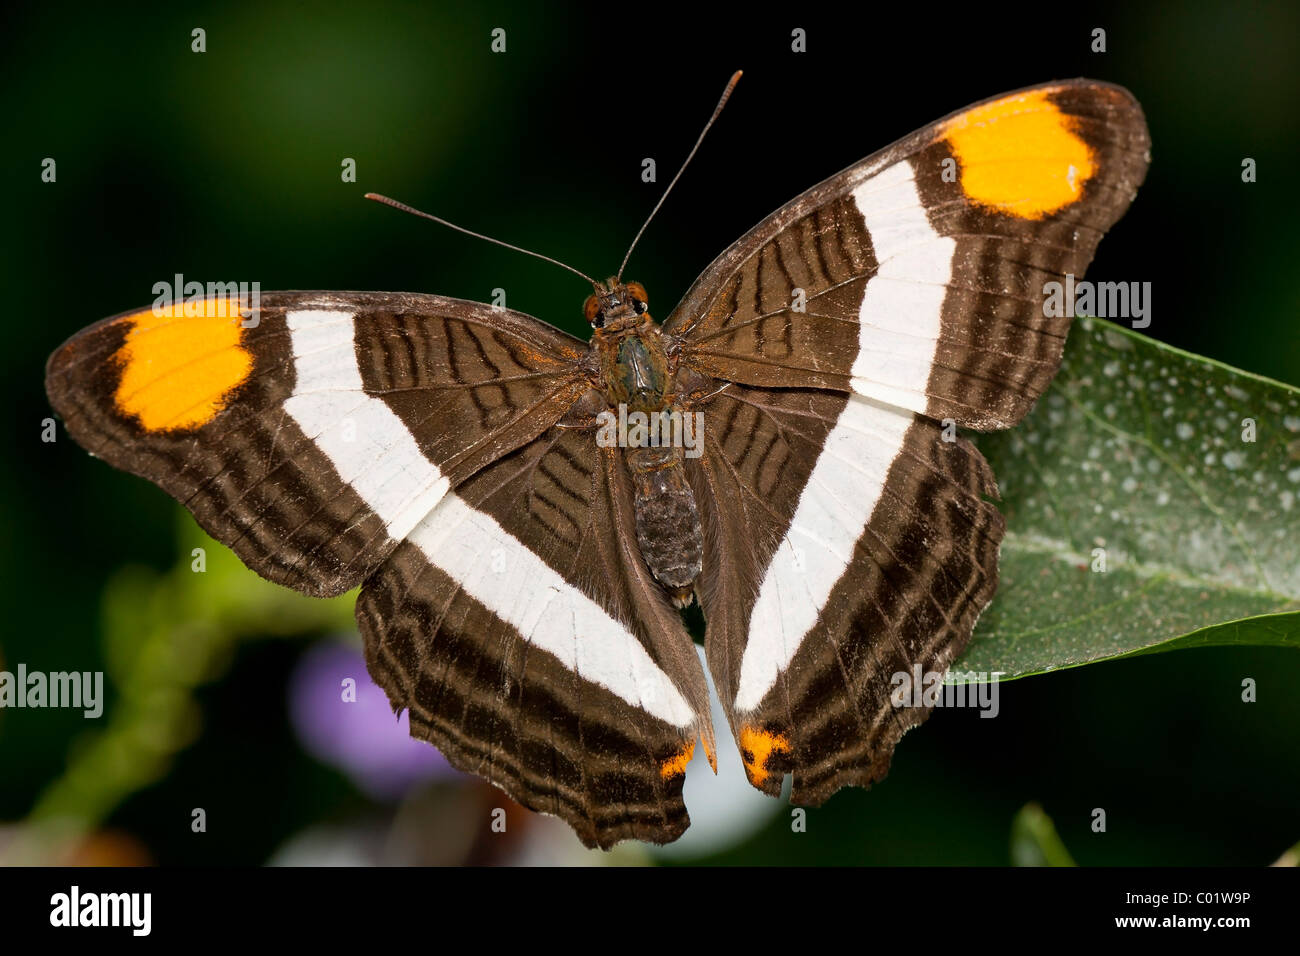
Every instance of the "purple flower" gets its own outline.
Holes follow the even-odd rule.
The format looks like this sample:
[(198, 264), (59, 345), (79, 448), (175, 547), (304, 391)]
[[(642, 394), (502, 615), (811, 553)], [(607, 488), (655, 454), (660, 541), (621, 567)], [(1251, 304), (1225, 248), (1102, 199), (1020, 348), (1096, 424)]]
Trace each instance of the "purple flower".
[(431, 744), (410, 738), (408, 712), (395, 716), (384, 691), (369, 678), (361, 652), (351, 646), (333, 641), (318, 643), (302, 656), (291, 678), (289, 692), (290, 717), (304, 749), (323, 762), (342, 770), (362, 790), (376, 800), (398, 800), (411, 786), (433, 778), (452, 778), (460, 776)]

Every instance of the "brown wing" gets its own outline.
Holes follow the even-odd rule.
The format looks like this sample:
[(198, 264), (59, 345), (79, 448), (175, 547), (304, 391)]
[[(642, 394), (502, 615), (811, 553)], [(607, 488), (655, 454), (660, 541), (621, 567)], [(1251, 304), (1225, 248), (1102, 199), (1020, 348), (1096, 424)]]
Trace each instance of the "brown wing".
[(681, 796), (684, 774), (698, 735), (714, 753), (705, 677), (684, 626), (636, 551), (629, 478), (616, 449), (597, 447), (591, 430), (559, 426), (482, 470), (439, 504), (364, 587), (357, 608), (370, 671), (397, 709), (410, 707), (412, 734), (430, 740), (458, 767), (485, 776), (528, 807), (564, 818), (588, 846), (607, 847), (628, 837), (662, 844), (680, 836), (690, 822)]
[(776, 794), (784, 772), (794, 773), (793, 800), (818, 804), (845, 783), (867, 784), (885, 774), (897, 738), (926, 715), (926, 708), (890, 698), (897, 674), (944, 670), (965, 646), (978, 615), (994, 594), (1003, 519), (986, 500), (996, 489), (985, 460), (951, 427), (1002, 428), (1021, 420), (1058, 368), (1070, 317), (1047, 308), (1051, 282), (1083, 274), (1103, 233), (1124, 213), (1146, 171), (1149, 141), (1140, 107), (1127, 91), (1088, 80), (1044, 85), (993, 99), (943, 119), (818, 185), (768, 218), (715, 260), (664, 324), (681, 367), (717, 381), (697, 394), (723, 390), (704, 406), (706, 453), (690, 470), (706, 528), (704, 569), (697, 591), (706, 616), (708, 660), (755, 786)]
[(233, 549), (249, 567), (271, 580), (317, 596), (336, 595), (360, 584), (451, 486), (551, 427), (587, 387), (579, 365), (584, 344), (526, 315), (436, 296), (333, 292), (286, 292), (262, 294), (257, 321), (240, 318), (237, 303), (222, 297), (195, 303), (188, 314), (179, 306), (140, 310), (105, 320), (75, 335), (54, 353), (47, 367), (46, 392), (74, 440), (110, 464), (153, 481), (187, 507), (206, 531)]
[(893, 706), (894, 675), (944, 671), (965, 646), (974, 623), (996, 589), (998, 549), (1005, 526), (1001, 515), (983, 496), (995, 493), (994, 479), (983, 457), (964, 439), (945, 441), (938, 423), (866, 400), (823, 390), (767, 389), (731, 385), (716, 397), (705, 416), (705, 454), (690, 465), (697, 501), (728, 502), (726, 507), (702, 507), (708, 550), (697, 592), (708, 621), (706, 643), (709, 665), (754, 786), (779, 795), (784, 772), (793, 772), (792, 802), (819, 804), (845, 784), (865, 785), (884, 776), (900, 735), (929, 715), (923, 706)]
[(1141, 109), (1127, 90), (1084, 80), (1038, 86), (989, 100), (939, 121), (817, 185), (770, 216), (715, 260), (664, 324), (685, 364), (711, 376), (747, 384), (847, 390), (972, 428), (1004, 428), (1020, 420), (1057, 371), (1071, 314), (1045, 315), (1045, 286), (1069, 274), (1082, 277), (1102, 235), (1127, 209), (1148, 168), (1149, 138)]

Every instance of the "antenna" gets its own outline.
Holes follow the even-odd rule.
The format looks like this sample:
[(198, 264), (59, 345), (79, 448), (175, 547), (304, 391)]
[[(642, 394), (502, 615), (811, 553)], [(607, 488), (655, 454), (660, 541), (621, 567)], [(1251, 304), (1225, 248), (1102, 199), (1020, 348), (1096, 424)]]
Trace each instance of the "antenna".
[(743, 72), (738, 70), (731, 77), (711, 116), (688, 155), (634, 238), (619, 268), (616, 281), (621, 282), (621, 276), (632, 253), (649, 223), (654, 217), (695, 154), (708, 131), (717, 119), (731, 95)]
[(376, 193), (366, 193), (364, 198), (379, 202), (408, 213), (430, 220), (466, 234), (515, 251), (529, 255), (561, 267), (584, 279), (600, 292), (601, 285), (579, 270), (552, 258), (472, 231), (393, 199)]

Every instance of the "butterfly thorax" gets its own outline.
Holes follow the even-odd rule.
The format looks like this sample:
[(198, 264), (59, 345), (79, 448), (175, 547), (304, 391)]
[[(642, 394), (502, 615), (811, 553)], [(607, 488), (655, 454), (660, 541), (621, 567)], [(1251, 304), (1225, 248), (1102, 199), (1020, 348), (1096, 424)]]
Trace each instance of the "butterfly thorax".
[(597, 330), (592, 342), (600, 351), (602, 387), (611, 407), (626, 406), (627, 411), (654, 412), (664, 410), (670, 401), (672, 381), (668, 360), (658, 326), (648, 315), (637, 316), (638, 325), (616, 331)]
[(634, 282), (623, 285), (612, 282), (589, 300), (585, 311), (594, 328), (592, 347), (599, 357), (600, 384), (610, 412), (620, 421), (660, 418), (653, 428), (634, 427), (626, 431), (626, 441), (620, 447), (633, 483), (635, 524), (638, 546), (646, 565), (677, 607), (686, 607), (692, 599), (692, 587), (702, 567), (703, 542), (698, 508), (685, 472), (683, 447), (663, 436), (673, 434), (668, 424), (674, 411), (675, 379), (658, 324), (648, 315), (644, 288)]

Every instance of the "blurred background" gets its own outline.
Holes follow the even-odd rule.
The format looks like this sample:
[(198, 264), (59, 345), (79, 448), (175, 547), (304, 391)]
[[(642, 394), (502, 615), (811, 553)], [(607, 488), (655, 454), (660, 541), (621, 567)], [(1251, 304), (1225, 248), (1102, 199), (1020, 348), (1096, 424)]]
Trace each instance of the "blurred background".
[[(636, 253), (627, 275), (645, 284), (660, 319), (717, 252), (794, 194), (931, 120), (981, 98), (1051, 78), (1087, 76), (1127, 85), (1144, 105), (1154, 141), (1152, 170), (1132, 210), (1103, 243), (1089, 278), (1153, 282), (1153, 337), (1300, 386), (1300, 203), (1294, 181), (1300, 153), (1300, 13), (1294, 5), (1092, 4), (1086, 14), (982, 5), (950, 14), (927, 2), (885, 15), (798, 3), (783, 10), (632, 5), (627, 13), (550, 4), (270, 3), (143, 8), (75, 2), (9, 6), (3, 16), (6, 218), (0, 267), (9, 295), (0, 380), (9, 429), (0, 486), (1, 669), (105, 671), (106, 706), (98, 721), (71, 710), (0, 710), (0, 859), (117, 863), (720, 863), (1003, 864), (1027, 859), (1012, 850), (1013, 833), (1047, 816), (1079, 864), (1269, 864), (1300, 838), (1300, 656), (1278, 649), (1206, 649), (1092, 666), (1003, 685), (999, 719), (982, 721), (974, 710), (940, 712), (899, 746), (890, 777), (870, 791), (842, 791), (793, 833), (790, 808), (747, 788), (736, 757), (717, 779), (693, 765), (686, 791), (695, 826), (668, 852), (627, 844), (611, 855), (587, 854), (562, 825), (515, 808), (495, 789), (451, 770), (429, 746), (407, 741), (362, 666), (348, 598), (317, 603), (266, 585), (198, 533), (189, 517), (157, 488), (94, 461), (65, 437), (42, 443), (44, 360), (66, 337), (100, 318), (152, 302), (154, 283), (173, 277), (261, 282), (261, 289), (402, 289), (484, 300), (504, 287), (509, 305), (582, 335), (583, 285), (563, 271), (361, 200), (372, 189), (599, 275), (608, 274), (696, 136), (731, 71), (746, 70), (733, 101)], [(1241, 677), (1260, 679), (1259, 703), (1240, 703)], [(507, 809), (504, 836), (484, 826), (495, 807)], [(641, 182), (642, 158), (656, 158), (659, 183)], [(357, 704), (340, 703), (340, 682), (357, 680)], [(1241, 182), (1244, 157), (1257, 160), (1258, 182)], [(807, 53), (791, 52), (792, 29), (806, 30)], [(193, 548), (206, 548), (207, 571), (192, 573)], [(57, 182), (41, 182), (44, 158), (56, 159)], [(1096, 807), (1108, 813), (1104, 835), (1089, 828)], [(344, 159), (356, 160), (356, 183), (340, 179)], [(493, 29), (505, 30), (505, 53), (491, 52)], [(194, 28), (205, 30), (206, 53), (192, 52)], [(1105, 29), (1106, 52), (1092, 52), (1094, 28)]]

